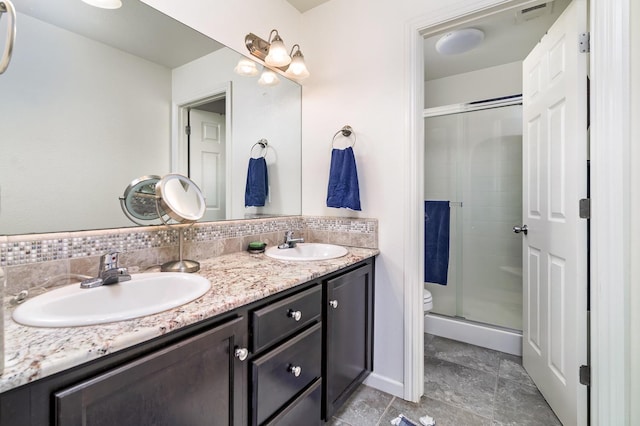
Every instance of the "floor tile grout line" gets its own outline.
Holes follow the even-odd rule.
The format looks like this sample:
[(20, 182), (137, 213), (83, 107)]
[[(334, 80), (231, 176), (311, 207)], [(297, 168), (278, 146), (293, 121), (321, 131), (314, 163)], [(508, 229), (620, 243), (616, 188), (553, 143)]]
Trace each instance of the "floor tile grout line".
[(498, 388), (499, 387), (500, 373), (500, 368), (501, 370), (503, 360), (501, 359), (499, 363), (497, 375), (496, 373), (496, 379), (493, 399), (492, 410), (491, 421), (495, 423), (496, 422), (495, 415)]
[(393, 395), (390, 401), (382, 413), (376, 424), (376, 426), (380, 425), (382, 420), (389, 409), (395, 400), (397, 398), (394, 396)]

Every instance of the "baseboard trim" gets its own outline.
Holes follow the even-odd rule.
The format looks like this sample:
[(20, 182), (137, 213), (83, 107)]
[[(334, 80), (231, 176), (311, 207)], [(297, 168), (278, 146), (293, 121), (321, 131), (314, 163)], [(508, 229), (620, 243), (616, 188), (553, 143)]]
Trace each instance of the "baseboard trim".
[(366, 385), (382, 391), (398, 397), (403, 398), (404, 390), (404, 385), (400, 382), (396, 381), (380, 375), (373, 372), (365, 379), (364, 384)]
[(522, 337), (521, 333), (509, 330), (491, 327), (459, 319), (450, 318), (433, 314), (427, 314), (424, 320), (424, 332), (435, 335), (495, 350), (519, 356), (522, 356)]

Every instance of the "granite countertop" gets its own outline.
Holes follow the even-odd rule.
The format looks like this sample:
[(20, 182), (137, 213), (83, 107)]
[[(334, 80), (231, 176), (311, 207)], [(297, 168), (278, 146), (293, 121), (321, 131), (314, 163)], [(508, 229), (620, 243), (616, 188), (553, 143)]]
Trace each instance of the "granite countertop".
[(43, 328), (23, 326), (11, 320), (12, 308), (5, 308), (5, 368), (0, 380), (0, 393), (165, 334), (169, 332), (234, 309), (377, 255), (379, 250), (348, 247), (348, 254), (340, 258), (322, 261), (304, 262), (285, 262), (272, 259), (262, 254), (252, 254), (242, 252), (225, 255), (201, 261), (201, 270), (197, 273), (211, 281), (212, 287), (205, 295), (192, 302), (164, 312), (130, 320), (100, 325), (59, 328)]

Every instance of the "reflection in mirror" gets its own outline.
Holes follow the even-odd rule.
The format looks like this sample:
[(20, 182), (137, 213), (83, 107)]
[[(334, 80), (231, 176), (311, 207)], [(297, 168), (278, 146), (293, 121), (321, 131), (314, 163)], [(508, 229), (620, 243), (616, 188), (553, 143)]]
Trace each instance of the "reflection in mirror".
[[(120, 10), (97, 9), (77, 0), (15, 0), (18, 30), (11, 67), (0, 78), (0, 206), (0, 234), (21, 234), (125, 227), (132, 225), (119, 210), (117, 200), (133, 177), (177, 172), (187, 175), (202, 188), (206, 201), (204, 220), (215, 220), (300, 214), (300, 85), (281, 76), (279, 86), (264, 87), (257, 84), (257, 77), (241, 77), (232, 71), (242, 56), (138, 1), (126, 1)], [(244, 188), (251, 145), (264, 138), (270, 141), (270, 151), (266, 157), (269, 168), (270, 198), (264, 207), (244, 208)]]

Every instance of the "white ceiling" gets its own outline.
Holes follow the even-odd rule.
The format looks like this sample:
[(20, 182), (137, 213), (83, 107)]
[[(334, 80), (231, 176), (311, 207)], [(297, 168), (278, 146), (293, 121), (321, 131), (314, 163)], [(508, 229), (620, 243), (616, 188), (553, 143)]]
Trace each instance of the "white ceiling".
[(425, 81), (463, 73), (517, 61), (523, 60), (533, 48), (571, 0), (556, 0), (551, 3), (551, 13), (523, 22), (517, 22), (515, 10), (498, 13), (464, 25), (458, 28), (476, 28), (481, 30), (486, 34), (483, 43), (478, 47), (468, 52), (456, 55), (439, 55), (435, 49), (435, 44), (440, 37), (452, 29), (447, 30), (435, 35), (431, 35), (424, 41), (425, 69)]
[(313, 8), (331, 0), (287, 0), (290, 4), (294, 6), (297, 10), (303, 13)]

